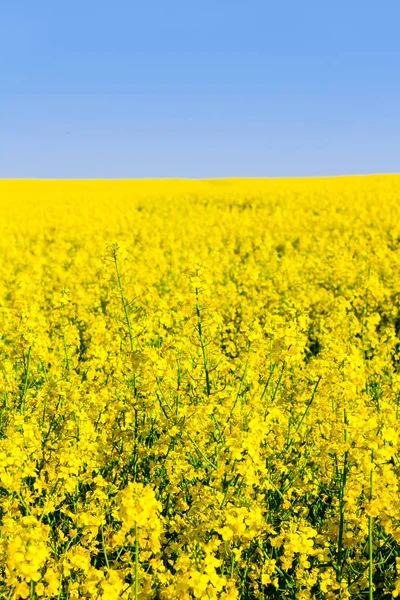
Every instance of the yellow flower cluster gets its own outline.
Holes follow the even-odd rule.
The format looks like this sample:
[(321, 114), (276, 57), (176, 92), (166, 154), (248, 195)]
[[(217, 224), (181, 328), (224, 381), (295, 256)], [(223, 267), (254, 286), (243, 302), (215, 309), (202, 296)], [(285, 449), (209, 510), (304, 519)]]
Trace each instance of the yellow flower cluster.
[(398, 597), (400, 593), (400, 176), (297, 180), (0, 182), (0, 599), (175, 600), (246, 600), (261, 599), (324, 600)]

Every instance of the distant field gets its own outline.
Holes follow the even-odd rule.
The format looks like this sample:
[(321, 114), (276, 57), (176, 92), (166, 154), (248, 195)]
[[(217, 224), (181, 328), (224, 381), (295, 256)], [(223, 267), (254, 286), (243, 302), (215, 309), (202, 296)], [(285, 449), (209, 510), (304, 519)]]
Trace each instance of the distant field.
[(266, 599), (317, 600), (391, 598), (400, 595), (400, 463), (399, 446), (400, 360), (400, 175), (326, 179), (178, 181), (1, 181), (0, 195), (0, 598), (9, 600), (46, 598), (115, 600)]

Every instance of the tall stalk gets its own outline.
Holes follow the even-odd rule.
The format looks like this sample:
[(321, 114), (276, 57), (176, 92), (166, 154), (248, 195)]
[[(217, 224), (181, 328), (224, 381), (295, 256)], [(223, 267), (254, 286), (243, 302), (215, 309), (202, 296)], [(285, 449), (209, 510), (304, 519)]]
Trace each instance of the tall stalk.
[[(343, 556), (343, 548), (344, 526), (345, 519), (344, 510), (344, 499), (348, 470), (348, 450), (346, 450), (344, 456), (344, 462), (339, 491), (339, 509), (340, 513), (339, 518), (339, 529), (337, 553), (338, 558), (337, 563), (337, 577), (339, 584), (341, 581), (344, 561)], [(347, 418), (346, 409), (344, 409), (344, 421), (345, 425), (344, 440), (346, 445), (348, 442), (348, 434), (347, 427), (348, 423)]]
[(134, 598), (136, 600), (138, 600), (139, 594), (139, 551), (138, 534), (138, 530), (137, 523), (135, 523), (135, 577)]
[(117, 254), (119, 249), (115, 247), (112, 250), (112, 256), (114, 263), (119, 291), (124, 314), (126, 324), (130, 343), (130, 350), (132, 354), (134, 351), (133, 334), (131, 321), (129, 312), (128, 308), (129, 304), (126, 300), (124, 289), (122, 283), (122, 277), (120, 272)]
[(31, 357), (31, 353), (32, 347), (30, 346), (28, 350), (25, 367), (25, 372), (24, 376), (25, 378), (23, 390), (21, 399), (20, 404), (20, 409), (21, 415), (25, 410), (26, 398), (29, 386), (29, 374)]
[[(369, 564), (369, 600), (373, 600), (373, 516), (369, 515), (368, 520), (368, 542)], [(372, 503), (373, 493), (373, 464), (374, 454), (372, 450), (371, 455), (371, 459), (370, 482), (370, 495), (369, 499)]]
[(206, 390), (207, 396), (210, 396), (211, 392), (210, 376), (208, 360), (207, 353), (207, 343), (205, 342), (203, 329), (202, 324), (201, 310), (199, 303), (199, 290), (200, 289), (196, 288), (196, 306), (197, 324), (197, 328), (201, 349), (202, 353), (202, 357), (205, 375), (206, 385)]

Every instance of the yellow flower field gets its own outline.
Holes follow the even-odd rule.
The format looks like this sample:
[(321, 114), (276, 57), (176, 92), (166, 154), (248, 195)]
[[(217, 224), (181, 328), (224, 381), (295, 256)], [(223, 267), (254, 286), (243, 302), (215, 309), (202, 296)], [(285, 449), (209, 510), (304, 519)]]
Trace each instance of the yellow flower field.
[(2, 181), (0, 189), (0, 599), (188, 600), (193, 599), (381, 599), (400, 596), (400, 461), (399, 446), (400, 360), (400, 175), (328, 179), (185, 181)]

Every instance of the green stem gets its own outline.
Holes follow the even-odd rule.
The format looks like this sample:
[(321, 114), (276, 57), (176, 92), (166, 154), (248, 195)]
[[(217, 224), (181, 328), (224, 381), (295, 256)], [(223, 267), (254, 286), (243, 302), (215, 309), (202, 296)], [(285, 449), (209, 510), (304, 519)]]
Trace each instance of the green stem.
[(138, 600), (139, 592), (139, 553), (138, 532), (137, 523), (135, 523), (135, 579), (134, 600)]
[(200, 456), (206, 460), (210, 465), (212, 467), (217, 470), (217, 466), (211, 461), (207, 457), (202, 451), (198, 445), (188, 432), (186, 432), (191, 442), (192, 442)]
[[(340, 513), (339, 522), (338, 548), (337, 579), (340, 584), (341, 581), (344, 561), (343, 560), (343, 548), (344, 526), (344, 497), (347, 479), (348, 467), (348, 450), (345, 451), (343, 469), (339, 493), (339, 509)], [(344, 420), (345, 426), (344, 440), (347, 445), (348, 438), (347, 426), (348, 424), (346, 410), (344, 410)]]
[[(261, 403), (263, 400), (269, 385), (269, 384), (274, 372), (277, 365), (275, 362), (270, 370), (270, 373), (268, 377), (267, 381), (264, 387), (260, 400)], [(265, 421), (267, 414), (268, 410), (266, 408), (264, 415), (264, 421)]]
[(28, 382), (30, 365), (31, 353), (31, 347), (32, 349), (31, 345), (28, 350), (27, 358), (27, 362), (25, 370), (25, 379), (23, 391), (21, 399), (20, 408), (20, 412), (23, 413), (25, 409), (25, 401), (28, 389)]
[(109, 568), (109, 562), (106, 547), (104, 536), (103, 524), (102, 526), (101, 524), (101, 535), (103, 548), (105, 560), (107, 568), (108, 570)]
[(205, 374), (206, 384), (206, 390), (207, 396), (210, 396), (211, 390), (209, 371), (208, 364), (208, 360), (202, 327), (201, 310), (198, 303), (199, 299), (199, 291), (196, 287), (196, 304), (197, 326), (198, 332), (202, 353), (203, 362)]
[[(373, 518), (370, 514), (368, 521), (368, 541), (369, 563), (369, 600), (373, 600)], [(371, 460), (370, 483), (370, 502), (372, 501), (373, 495), (373, 460), (374, 456), (372, 450), (371, 455)]]
[(65, 357), (65, 368), (69, 376), (70, 370), (70, 360), (68, 354), (68, 348), (66, 336), (65, 329), (64, 317), (62, 315), (61, 322), (62, 320), (63, 336), (64, 355)]
[(284, 371), (286, 365), (286, 361), (283, 361), (282, 367), (277, 384), (275, 388), (271, 399), (271, 403), (273, 403), (275, 400), (277, 393), (278, 390), (282, 380)]
[(241, 378), (237, 393), (229, 414), (224, 426), (222, 430), (222, 433), (220, 437), (220, 442), (227, 426), (231, 419), (238, 400), (246, 374), (248, 366), (248, 362), (247, 360), (244, 370), (243, 374)]
[(300, 421), (296, 429), (296, 433), (298, 432), (303, 422), (307, 415), (309, 409), (315, 397), (319, 383), (321, 379), (320, 375), (316, 383), (310, 400), (308, 403)]
[(126, 300), (122, 283), (122, 280), (119, 268), (117, 256), (117, 250), (113, 250), (113, 256), (117, 278), (118, 285), (124, 314), (128, 332), (130, 343), (130, 349), (132, 354), (134, 352), (133, 335), (131, 322), (129, 313), (128, 308), (128, 304)]

